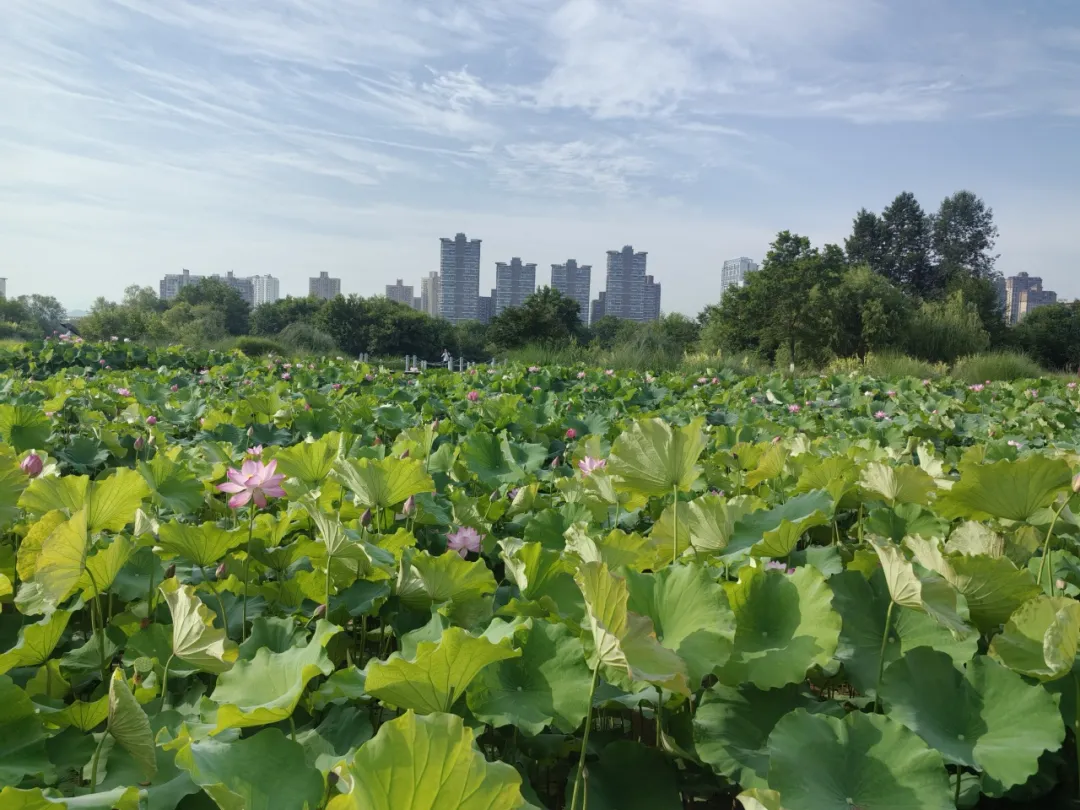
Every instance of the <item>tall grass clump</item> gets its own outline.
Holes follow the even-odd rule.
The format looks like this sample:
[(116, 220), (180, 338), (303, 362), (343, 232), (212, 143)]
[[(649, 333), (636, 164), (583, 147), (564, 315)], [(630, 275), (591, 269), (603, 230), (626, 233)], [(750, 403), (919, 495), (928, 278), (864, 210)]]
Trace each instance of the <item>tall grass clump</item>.
[(987, 381), (1008, 381), (1046, 377), (1046, 372), (1033, 359), (1022, 353), (1006, 351), (999, 351), (966, 356), (957, 361), (952, 370), (952, 377), (971, 384)]
[(279, 333), (278, 341), (290, 351), (301, 354), (331, 354), (338, 350), (333, 337), (310, 324), (303, 322), (297, 322), (288, 326)]
[(926, 361), (952, 363), (961, 357), (986, 351), (990, 345), (990, 336), (985, 328), (975, 305), (965, 300), (959, 292), (944, 300), (924, 302), (913, 315), (908, 334), (908, 351), (915, 357)]
[(827, 374), (842, 374), (859, 373), (881, 378), (895, 378), (910, 377), (922, 379), (944, 376), (948, 371), (947, 365), (931, 363), (899, 352), (885, 351), (868, 353), (864, 360), (852, 357), (835, 359), (824, 369)]

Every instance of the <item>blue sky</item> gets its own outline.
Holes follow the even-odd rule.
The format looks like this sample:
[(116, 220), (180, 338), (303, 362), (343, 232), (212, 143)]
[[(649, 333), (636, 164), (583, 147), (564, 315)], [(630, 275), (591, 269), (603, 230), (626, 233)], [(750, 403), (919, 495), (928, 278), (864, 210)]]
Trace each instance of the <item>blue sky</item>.
[(663, 309), (693, 313), (718, 297), (721, 262), (741, 254), (760, 259), (777, 230), (798, 230), (818, 243), (842, 240), (858, 207), (880, 210), (900, 191), (911, 189), (928, 209), (954, 190), (971, 188), (993, 206), (1001, 232), (999, 270), (1039, 274), (1064, 297), (1080, 297), (1080, 253), (1074, 232), (1080, 221), (1080, 3), (1071, 0), (329, 0), (5, 0), (0, 45), (0, 263), (10, 294), (54, 293), (71, 308), (84, 308), (98, 295), (118, 298), (128, 283), (154, 285), (165, 271), (274, 273), (286, 293), (303, 294), (307, 277), (324, 270), (341, 277), (343, 291), (374, 294), (399, 277), (414, 282), (438, 265), (438, 238), (462, 231), (483, 239), (482, 286), (494, 284), (494, 263), (516, 256), (539, 264), (538, 282), (548, 281), (547, 265), (572, 257), (594, 266), (593, 294), (602, 284), (605, 251), (629, 243), (649, 253), (650, 270), (663, 285)]

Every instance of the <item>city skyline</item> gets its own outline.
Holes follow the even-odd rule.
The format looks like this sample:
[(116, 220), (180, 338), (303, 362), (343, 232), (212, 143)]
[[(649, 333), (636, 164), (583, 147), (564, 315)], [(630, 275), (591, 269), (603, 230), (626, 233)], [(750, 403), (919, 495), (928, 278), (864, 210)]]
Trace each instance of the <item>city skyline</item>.
[[(186, 266), (207, 273), (274, 274), (284, 290), (304, 290), (308, 275), (325, 270), (349, 292), (372, 295), (399, 276), (412, 280), (433, 270), (429, 236), (462, 231), (484, 235), (487, 257), (521, 256), (543, 268), (571, 256), (600, 270), (603, 245), (641, 244), (664, 279), (665, 310), (692, 314), (720, 297), (720, 278), (700, 271), (701, 256), (763, 256), (778, 231), (792, 230), (820, 245), (843, 242), (860, 207), (879, 211), (901, 191), (912, 191), (928, 210), (957, 189), (972, 189), (994, 209), (1002, 274), (1035, 273), (1064, 298), (1080, 295), (1073, 225), (1080, 216), (1080, 22), (1075, 4), (1056, 0), (1016, 3), (849, 0), (682, 0), (666, 5), (629, 0), (530, 0), (520, 3), (359, 0), (176, 0), (162, 4), (119, 0), (9, 0), (0, 32), (0, 104), (9, 111), (0, 133), (6, 176), (0, 192), (0, 217), (8, 293), (56, 294), (72, 309), (86, 308), (99, 294), (119, 301), (126, 286)], [(479, 288), (489, 289), (494, 268), (485, 262)]]

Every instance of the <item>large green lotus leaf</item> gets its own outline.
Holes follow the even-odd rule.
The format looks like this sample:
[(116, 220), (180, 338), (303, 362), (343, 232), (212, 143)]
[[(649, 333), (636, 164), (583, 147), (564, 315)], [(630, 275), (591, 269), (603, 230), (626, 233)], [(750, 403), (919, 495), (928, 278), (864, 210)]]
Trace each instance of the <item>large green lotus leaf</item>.
[(752, 489), (767, 481), (778, 478), (783, 474), (787, 458), (787, 450), (780, 444), (770, 444), (760, 456), (754, 469), (747, 474), (744, 480), (745, 486)]
[(35, 448), (45, 447), (52, 431), (49, 418), (37, 406), (0, 404), (0, 437), (18, 453)]
[(651, 619), (660, 643), (677, 654), (686, 664), (691, 687), (696, 689), (703, 679), (724, 665), (730, 654), (735, 634), (735, 618), (728, 604), (727, 594), (702, 566), (668, 566), (655, 574), (640, 574), (628, 570), (626, 577), (629, 595), (627, 610)]
[(29, 484), (29, 480), (19, 467), (14, 457), (6, 455), (0, 458), (0, 529), (6, 529), (20, 518), (18, 503), (23, 492)]
[[(731, 541), (737, 522), (749, 512), (749, 504), (743, 499), (727, 500), (718, 495), (707, 495), (689, 502), (678, 502), (678, 536), (681, 544), (685, 543), (703, 551), (722, 551)], [(667, 507), (653, 528), (650, 537), (670, 549), (675, 539), (676, 504)]]
[[(887, 612), (891, 600), (883, 571), (879, 567), (868, 580), (859, 571), (849, 570), (830, 578), (829, 582), (834, 594), (833, 604), (843, 621), (836, 657), (843, 665), (849, 681), (859, 693), (871, 696), (875, 694)], [(978, 636), (972, 632), (958, 639), (946, 628), (924, 613), (909, 608), (894, 606), (884, 657), (886, 666), (908, 651), (920, 647), (929, 647), (948, 654), (958, 666), (969, 661), (977, 652)]]
[(0, 787), (19, 785), (25, 776), (44, 775), (52, 777), (53, 769), (46, 750), (46, 737), (41, 720), (36, 713), (33, 702), (27, 693), (14, 684), (7, 675), (0, 675)]
[(157, 767), (155, 743), (148, 717), (129, 688), (120, 669), (115, 669), (110, 682), (108, 706), (108, 732), (131, 756), (139, 765), (148, 779), (155, 775)]
[(339, 458), (335, 464), (332, 475), (354, 494), (357, 504), (371, 509), (384, 509), (402, 503), (411, 496), (434, 491), (435, 485), (419, 459), (402, 459), (389, 457), (382, 459), (351, 459)]
[(57, 610), (39, 622), (23, 625), (19, 632), (15, 646), (0, 655), (0, 674), (17, 667), (40, 666), (47, 662), (61, 639), (72, 613), (71, 611)]
[(812, 567), (801, 567), (789, 576), (781, 572), (743, 567), (738, 583), (724, 583), (736, 621), (736, 632), (731, 657), (718, 674), (722, 684), (750, 683), (762, 689), (770, 689), (802, 681), (810, 668), (828, 664), (836, 650), (842, 623), (840, 616), (832, 607), (833, 594), (821, 573)]
[(495, 727), (513, 725), (530, 735), (538, 735), (545, 727), (554, 725), (565, 733), (572, 733), (579, 728), (587, 713), (591, 673), (584, 660), (584, 651), (580, 642), (565, 626), (538, 620), (526, 621), (527, 632), (522, 641), (522, 656), (518, 658), (504, 660), (483, 669), (468, 689), (467, 700), (470, 711), (479, 719)]
[(446, 714), (419, 716), (411, 711), (381, 726), (377, 735), (360, 748), (347, 770), (344, 783), (350, 786), (349, 792), (333, 797), (326, 810), (531, 810), (521, 792), (521, 777), (512, 766), (501, 762), (488, 762), (475, 745), (473, 733), (458, 716)]
[(150, 489), (142, 476), (134, 470), (122, 467), (116, 469), (112, 475), (102, 481), (95, 481), (90, 484), (87, 511), (87, 523), (89, 530), (93, 533), (105, 531), (118, 532), (134, 521), (136, 511), (144, 499), (150, 495)]
[(769, 762), (767, 748), (768, 738), (778, 720), (798, 708), (810, 708), (813, 701), (802, 693), (799, 686), (792, 684), (779, 689), (760, 690), (749, 684), (732, 687), (718, 684), (707, 690), (693, 717), (693, 738), (698, 757), (718, 774), (745, 788), (766, 786)]
[(65, 512), (58, 510), (53, 510), (43, 515), (38, 521), (33, 524), (19, 545), (17, 556), (17, 572), (20, 579), (24, 581), (30, 581), (36, 572), (38, 558), (45, 540), (59, 525), (68, 520), (68, 516)]
[(141, 810), (142, 801), (138, 787), (131, 786), (70, 798), (63, 798), (50, 791), (50, 795), (46, 795), (41, 788), (21, 789), (6, 787), (0, 790), (0, 809), (9, 810)]
[(1014, 521), (1027, 521), (1040, 510), (1052, 504), (1057, 495), (1069, 487), (1072, 477), (1070, 467), (1063, 459), (1053, 459), (1043, 455), (1030, 455), (1018, 461), (1005, 459), (988, 465), (979, 464), (963, 465), (960, 479), (948, 493), (939, 498), (937, 508), (944, 517), (980, 520), (996, 518)]
[(942, 573), (966, 600), (972, 621), (981, 632), (989, 633), (1005, 623), (1017, 608), (1041, 592), (1031, 573), (1025, 569), (1019, 569), (1012, 561), (1005, 557), (996, 558), (983, 555), (955, 555), (948, 558), (950, 574)]
[(341, 704), (330, 706), (317, 727), (298, 734), (296, 739), (304, 748), (306, 760), (324, 774), (351, 760), (361, 745), (371, 739), (374, 733), (369, 712), (363, 708)]
[(1023, 783), (1039, 770), (1039, 758), (1044, 752), (1058, 750), (1065, 736), (1065, 729), (1055, 699), (1043, 687), (1026, 683), (1022, 677), (985, 656), (978, 656), (966, 665), (964, 673), (955, 668), (950, 657), (925, 647), (911, 651), (888, 667), (883, 678), (881, 696), (888, 709), (888, 716), (906, 726), (943, 754), (947, 762), (979, 769), (1006, 788)]
[(798, 708), (780, 720), (769, 737), (769, 787), (780, 792), (785, 810), (954, 810), (953, 797), (941, 755), (901, 724), (882, 715), (853, 712), (842, 719), (812, 714)]
[(968, 555), (984, 555), (992, 557), (1000, 557), (1005, 555), (1006, 545), (1004, 538), (985, 524), (973, 521), (968, 521), (955, 528), (949, 536), (945, 546), (945, 551), (949, 553), (958, 553)]
[(607, 469), (616, 478), (619, 488), (653, 496), (664, 496), (676, 489), (688, 491), (701, 472), (697, 462), (707, 443), (707, 438), (703, 430), (704, 418), (699, 416), (685, 426), (678, 428), (659, 418), (643, 419), (635, 422), (617, 438), (612, 446)]
[(194, 782), (202, 787), (221, 810), (311, 810), (321, 806), (324, 790), (322, 777), (316, 769), (305, 761), (304, 749), (276, 729), (265, 729), (250, 737), (226, 743), (214, 738), (194, 741), (187, 737), (176, 751), (176, 765), (186, 771)]
[(412, 553), (407, 551), (403, 556), (396, 586), (397, 593), (403, 604), (411, 609), (424, 612), (434, 605), (449, 603), (455, 606), (464, 606), (479, 600), (490, 601), (489, 597), (496, 591), (497, 584), (491, 571), (483, 560), (467, 561), (455, 553), (448, 553), (433, 557), (426, 552)]
[(237, 659), (238, 653), (236, 645), (227, 638), (225, 630), (213, 627), (214, 615), (195, 594), (194, 589), (188, 585), (181, 586), (174, 577), (162, 583), (159, 589), (169, 608), (172, 618), (172, 648), (175, 655), (187, 663), (205, 672), (220, 673), (228, 671)]
[(93, 597), (108, 591), (134, 551), (134, 545), (126, 536), (115, 536), (105, 548), (100, 548), (86, 559), (86, 568), (80, 583), (84, 600), (88, 600)]
[(506, 575), (518, 588), (523, 598), (553, 607), (556, 614), (577, 620), (583, 618), (583, 603), (581, 595), (573, 579), (574, 566), (560, 554), (545, 548), (539, 543), (524, 543), (514, 540), (503, 540), (503, 550), (500, 556), (504, 563)]
[[(107, 738), (103, 751), (99, 776), (98, 791), (103, 792), (129, 786), (139, 786), (141, 802), (134, 810), (170, 810), (177, 807), (185, 797), (201, 793), (200, 787), (194, 783), (187, 772), (177, 767), (175, 752), (162, 746), (155, 746), (156, 772), (149, 782), (140, 763), (125, 750), (119, 746), (110, 745)], [(156, 717), (151, 721), (151, 729), (159, 735), (165, 728), (174, 726), (177, 721), (176, 715), (170, 712)]]
[[(723, 552), (724, 557), (737, 555), (763, 543), (770, 545), (789, 539), (793, 532), (804, 526), (803, 531), (813, 526), (826, 524), (833, 507), (829, 494), (823, 491), (816, 491), (794, 497), (772, 509), (747, 513), (737, 522), (730, 542)], [(795, 525), (784, 530), (785, 522)]]
[[(585, 522), (579, 522), (570, 527), (565, 534), (565, 551), (577, 556), (584, 562), (603, 562), (613, 569), (624, 568), (641, 571), (658, 569), (671, 562), (672, 547), (662, 547), (652, 535), (646, 537), (636, 533), (628, 533), (618, 528), (601, 537), (593, 535)], [(689, 546), (680, 539), (679, 550), (683, 551)]]
[[(629, 740), (617, 740), (604, 747), (597, 761), (589, 765), (584, 786), (585, 798), (578, 804), (593, 810), (682, 810), (683, 805), (678, 782), (678, 771), (663, 752)], [(566, 791), (571, 795), (573, 780), (569, 780)]]
[(20, 497), (19, 506), (34, 514), (44, 514), (54, 510), (59, 510), (71, 515), (83, 508), (86, 503), (86, 496), (89, 480), (88, 476), (43, 476), (32, 480)]
[(341, 435), (337, 433), (329, 433), (317, 440), (304, 441), (292, 446), (278, 451), (274, 456), (277, 462), (277, 471), (291, 478), (296, 478), (311, 486), (317, 486), (325, 480), (332, 470), (341, 452)]
[(467, 470), (486, 486), (494, 488), (504, 484), (512, 484), (525, 481), (526, 477), (525, 472), (513, 462), (513, 457), (504, 453), (499, 437), (489, 432), (477, 432), (469, 435), (461, 445), (461, 456)]
[(62, 726), (70, 725), (84, 732), (89, 732), (107, 720), (109, 707), (109, 697), (107, 693), (97, 700), (91, 702), (75, 701), (67, 706), (61, 711), (48, 717), (50, 722)]
[(661, 645), (656, 636), (651, 619), (628, 611), (629, 590), (625, 578), (612, 574), (605, 563), (589, 562), (582, 565), (575, 578), (585, 600), (587, 617), (593, 643), (592, 659), (627, 675), (634, 680), (647, 682), (685, 694), (689, 693), (686, 665), (678, 655)]
[(795, 488), (796, 492), (803, 494), (818, 490), (824, 490), (830, 495), (834, 503), (840, 503), (841, 499), (854, 488), (859, 473), (854, 462), (844, 456), (829, 456), (809, 466), (802, 472)]
[(891, 506), (902, 504), (912, 504), (925, 505), (929, 502), (930, 494), (937, 488), (933, 478), (921, 468), (910, 465), (891, 466), (880, 462), (871, 462), (864, 470), (859, 482), (863, 489), (880, 496)]
[(292, 648), (283, 653), (272, 653), (267, 649), (260, 650), (251, 661), (238, 661), (232, 669), (220, 675), (210, 699), (218, 704), (214, 734), (231, 728), (240, 728), (277, 723), (287, 719), (291, 715), (310, 680), (320, 675), (329, 675), (335, 667), (324, 649), (331, 638), (341, 632), (341, 628), (320, 619), (307, 646)]
[(1072, 670), (1080, 641), (1080, 603), (1071, 598), (1040, 595), (1019, 607), (1006, 624), (1003, 632), (993, 637), (988, 651), (990, 656), (1012, 670), (1041, 681), (1050, 681), (1063, 677)]
[(139, 471), (150, 489), (150, 495), (153, 502), (177, 514), (188, 514), (196, 512), (204, 500), (203, 485), (199, 479), (188, 471), (186, 467), (175, 459), (177, 453), (173, 450), (164, 453), (158, 452), (150, 462), (140, 462), (138, 466)]
[(203, 568), (214, 566), (220, 559), (232, 549), (246, 542), (247, 533), (238, 530), (230, 531), (222, 529), (211, 523), (205, 523), (201, 525), (183, 524), (174, 521), (160, 525), (157, 545), (159, 552), (169, 556), (178, 556)]
[(873, 545), (881, 564), (891, 598), (897, 606), (908, 608), (926, 613), (951, 631), (959, 638), (971, 632), (967, 622), (969, 615), (966, 601), (950, 584), (937, 573), (926, 575), (920, 574), (899, 548), (894, 545), (874, 541)]
[(949, 522), (939, 518), (927, 509), (916, 504), (900, 504), (894, 507), (873, 508), (867, 515), (863, 526), (866, 533), (878, 535), (900, 544), (906, 536), (943, 537), (948, 532)]
[(68, 520), (56, 527), (44, 541), (37, 559), (34, 582), (39, 585), (45, 598), (55, 605), (67, 598), (75, 588), (85, 571), (89, 542), (85, 511), (78, 511)]
[(253, 620), (248, 636), (239, 646), (239, 657), (244, 660), (253, 660), (259, 649), (266, 648), (275, 653), (283, 653), (293, 648), (306, 646), (307, 638), (305, 630), (290, 617), (282, 618), (260, 616)]
[(509, 638), (494, 644), (488, 638), (472, 636), (460, 627), (444, 629), (439, 642), (423, 641), (416, 645), (415, 656), (411, 660), (396, 652), (384, 661), (373, 659), (366, 668), (366, 691), (373, 696), (395, 706), (425, 714), (449, 711), (468, 686), (483, 668), (496, 662), (522, 656), (521, 651), (513, 649)]

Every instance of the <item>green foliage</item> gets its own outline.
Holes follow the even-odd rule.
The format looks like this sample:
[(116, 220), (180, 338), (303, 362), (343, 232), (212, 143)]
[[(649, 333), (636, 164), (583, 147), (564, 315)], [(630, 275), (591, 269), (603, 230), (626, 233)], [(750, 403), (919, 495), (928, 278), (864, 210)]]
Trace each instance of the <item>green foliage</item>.
[(944, 362), (951, 363), (963, 356), (986, 350), (990, 344), (990, 339), (975, 306), (966, 301), (962, 293), (956, 292), (944, 300), (924, 302), (915, 312), (911, 320), (907, 340), (908, 351), (916, 357), (931, 362)]
[[(183, 287), (179, 292), (169, 312), (184, 304), (190, 305), (192, 309), (192, 319), (204, 319), (209, 323), (219, 323), (226, 333), (232, 335), (243, 335), (248, 331), (250, 307), (243, 299), (239, 292), (223, 281), (215, 278), (204, 278), (193, 284)], [(206, 307), (218, 314), (213, 317), (209, 316)]]
[(313, 323), (324, 304), (323, 300), (312, 297), (296, 297), (288, 296), (277, 301), (263, 304), (253, 309), (250, 316), (250, 333), (255, 336), (270, 337), (279, 336), (282, 331), (298, 323), (309, 324)]
[(847, 271), (839, 283), (833, 288), (832, 315), (833, 320), (831, 349), (839, 357), (855, 356), (864, 360), (870, 352), (880, 352), (903, 344), (911, 315), (910, 300), (884, 276), (876, 274), (867, 266), (857, 266)]
[(262, 357), (269, 354), (283, 355), (286, 351), (282, 344), (268, 338), (249, 336), (245, 336), (238, 339), (235, 345), (237, 349), (249, 357)]
[(529, 343), (557, 345), (569, 343), (583, 335), (580, 307), (576, 301), (549, 287), (543, 287), (536, 292), (528, 296), (520, 307), (508, 307), (491, 321), (487, 329), (487, 338), (489, 345), (498, 351), (519, 348)]
[(1057, 304), (1038, 308), (1027, 314), (1014, 330), (1014, 340), (1028, 355), (1045, 368), (1072, 371), (1080, 369), (1080, 303), (1074, 302), (1070, 304)]
[(971, 384), (983, 383), (988, 380), (994, 381), (1037, 380), (1045, 375), (1044, 370), (1036, 362), (1026, 355), (1014, 352), (1000, 351), (960, 357), (953, 366), (951, 375), (958, 380)]
[(303, 321), (293, 323), (285, 327), (278, 335), (278, 339), (283, 346), (294, 353), (324, 355), (336, 352), (337, 346), (332, 336), (313, 325)]

